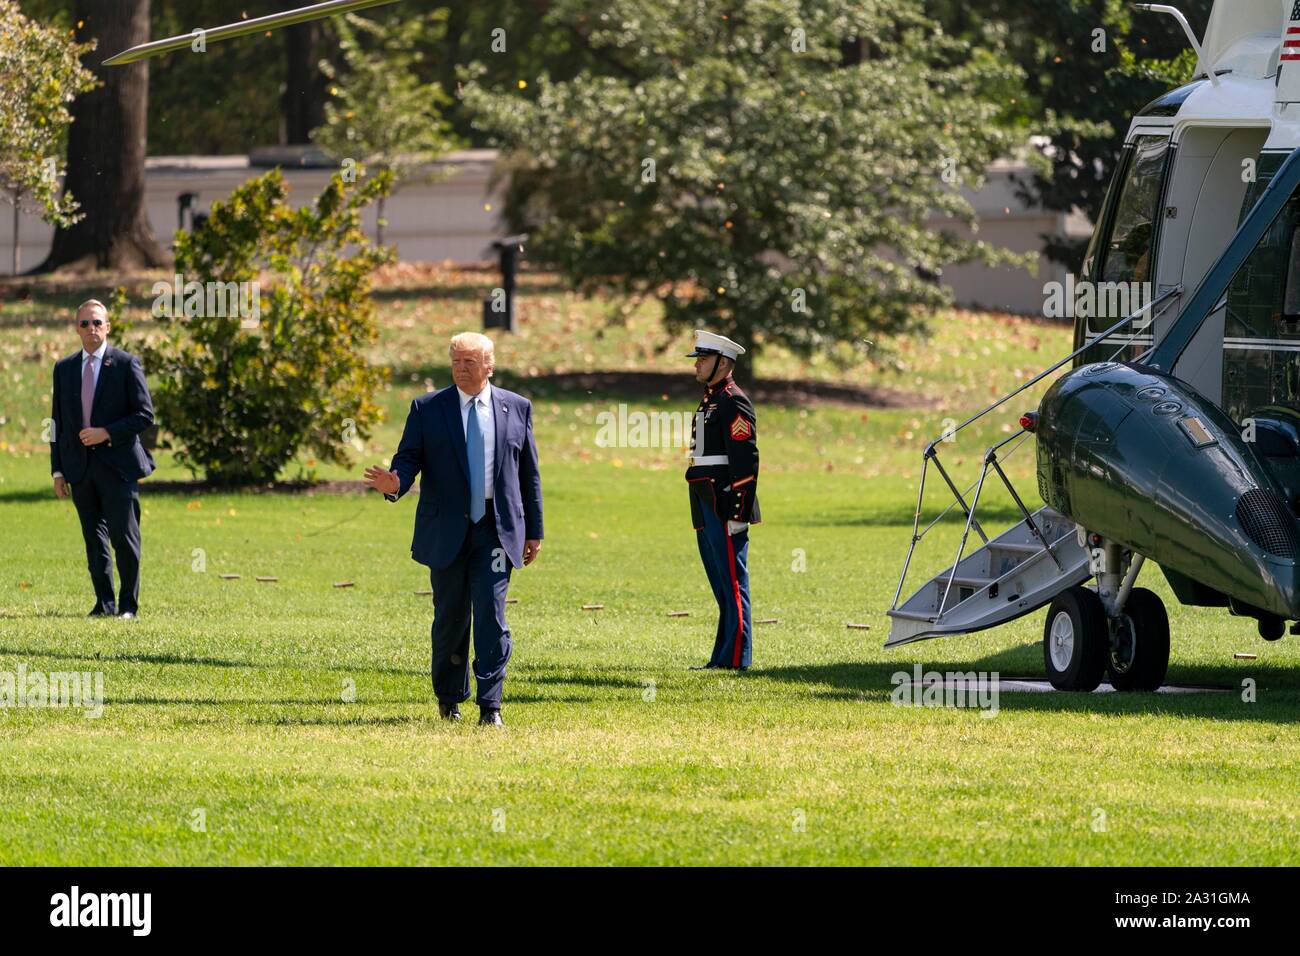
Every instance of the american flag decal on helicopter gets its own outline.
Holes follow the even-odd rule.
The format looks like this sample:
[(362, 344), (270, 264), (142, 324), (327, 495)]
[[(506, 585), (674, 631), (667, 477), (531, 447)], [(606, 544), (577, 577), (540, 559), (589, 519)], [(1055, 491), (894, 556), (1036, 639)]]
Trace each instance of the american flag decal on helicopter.
[[(1280, 54), (1280, 60), (1285, 61), (1300, 60), (1300, 27), (1290, 25), (1286, 30)], [(1300, 0), (1298, 0), (1292, 12), (1292, 22), (1300, 19)]]

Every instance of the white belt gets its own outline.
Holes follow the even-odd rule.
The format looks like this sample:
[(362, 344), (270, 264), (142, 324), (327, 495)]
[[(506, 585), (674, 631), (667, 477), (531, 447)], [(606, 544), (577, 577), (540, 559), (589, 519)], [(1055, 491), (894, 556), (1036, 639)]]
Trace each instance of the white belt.
[(709, 455), (707, 456), (691, 456), (691, 461), (693, 465), (729, 465), (729, 457), (726, 455)]

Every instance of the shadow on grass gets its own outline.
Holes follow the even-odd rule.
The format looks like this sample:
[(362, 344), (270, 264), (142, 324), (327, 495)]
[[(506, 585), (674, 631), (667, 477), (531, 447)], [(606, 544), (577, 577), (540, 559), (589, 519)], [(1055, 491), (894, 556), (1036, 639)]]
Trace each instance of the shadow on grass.
[(74, 653), (66, 651), (37, 648), (19, 648), (0, 646), (0, 656), (25, 656), (31, 658), (46, 658), (58, 660), (97, 661), (114, 661), (130, 663), (155, 664), (173, 664), (239, 668), (255, 668), (265, 666), (258, 664), (217, 658), (201, 657), (191, 657), (169, 654), (144, 654), (132, 652), (108, 653)]
[[(600, 402), (658, 404), (666, 397), (696, 403), (700, 399), (701, 387), (687, 368), (680, 372), (603, 369), (557, 371), (532, 375), (504, 367), (493, 372), (493, 383), (531, 399), (594, 399)], [(913, 394), (875, 387), (848, 385), (827, 381), (792, 379), (763, 379), (745, 389), (756, 403), (792, 407), (826, 404), (862, 408), (912, 408), (923, 400)], [(397, 390), (406, 385), (414, 387), (428, 379), (437, 389), (451, 383), (449, 365), (438, 364), (400, 364), (393, 367), (392, 380)]]
[[(474, 310), (466, 314), (466, 324), (477, 326), (482, 316), (481, 301), (501, 285), (501, 274), (497, 267), (487, 269), (471, 270), (457, 270), (474, 274), (479, 281), (454, 284), (429, 284), (395, 285), (376, 288), (370, 293), (377, 303), (423, 298), (476, 303)], [(552, 294), (565, 294), (573, 291), (571, 286), (558, 278), (544, 278), (522, 275), (516, 289), (516, 308), (527, 305), (527, 300), (533, 296)]]
[(604, 677), (570, 673), (550, 675), (525, 675), (518, 678), (520, 683), (526, 685), (533, 684), (618, 689), (640, 689), (644, 687), (641, 679), (617, 677)]
[(19, 648), (0, 645), (0, 656), (23, 657), (27, 658), (95, 662), (112, 662), (132, 664), (172, 664), (186, 666), (209, 666), (216, 667), (354, 674), (377, 674), (429, 678), (429, 667), (417, 668), (360, 664), (356, 666), (335, 665), (327, 667), (316, 667), (298, 662), (266, 663), (197, 656), (192, 657), (172, 654), (144, 654), (128, 651), (106, 653), (98, 652), (77, 653), (69, 651), (44, 648)]
[[(910, 526), (913, 515), (910, 505), (888, 509), (828, 508), (818, 512), (799, 512), (769, 523), (800, 527), (865, 527)], [(981, 503), (975, 515), (990, 539), (1006, 530), (1009, 525), (1019, 523), (1024, 516), (1013, 503)], [(965, 515), (954, 507), (938, 524), (960, 528), (965, 524)], [(920, 528), (923, 529), (938, 516), (939, 510), (923, 510)], [(967, 548), (967, 554), (981, 547), (983, 543), (972, 528)], [(951, 562), (951, 553), (945, 552), (945, 559)], [(904, 540), (900, 560), (906, 549)]]
[(316, 698), (265, 698), (217, 698), (150, 697), (146, 696), (119, 698), (107, 695), (105, 705), (218, 707), (223, 706), (256, 706), (279, 707), (292, 706), (345, 707), (354, 708), (367, 705), (419, 705), (431, 703), (433, 697), (403, 698), (385, 697), (380, 700), (359, 700), (347, 703), (338, 697)]
[(432, 723), (437, 720), (436, 713), (429, 715), (416, 715), (364, 717), (360, 716), (336, 719), (321, 717), (295, 716), (286, 716), (267, 719), (250, 719), (242, 722), (246, 724), (257, 726), (390, 726)]
[[(1249, 721), (1284, 722), (1300, 721), (1300, 695), (1270, 702), (1265, 695), (1249, 705), (1241, 700), (1241, 676), (1255, 678), (1261, 695), (1274, 691), (1295, 694), (1300, 690), (1300, 672), (1290, 668), (1269, 667), (1244, 676), (1240, 671), (1217, 668), (1193, 668), (1194, 686), (1209, 687), (1227, 693), (1094, 693), (1005, 691), (999, 694), (999, 710), (1127, 715), (1146, 714)], [(799, 686), (819, 699), (866, 702), (883, 697), (887, 700), (897, 685), (892, 678), (900, 672), (911, 678), (917, 663), (901, 661), (894, 663), (849, 663), (759, 668), (751, 672), (751, 678)], [(922, 672), (998, 672), (1001, 680), (1044, 680), (1042, 669), (1028, 666), (1026, 651), (1036, 651), (1035, 644), (976, 660), (922, 663)], [(1186, 685), (1186, 675), (1175, 667), (1166, 680), (1167, 684)]]
[(46, 489), (7, 490), (0, 493), (0, 503), (32, 503), (50, 501), (56, 501), (52, 488)]
[[(241, 494), (256, 495), (277, 494), (300, 495), (309, 493), (335, 495), (340, 494), (362, 495), (371, 491), (362, 480), (343, 479), (310, 481), (302, 480), (279, 480), (274, 482), (248, 485), (236, 485), (220, 484), (205, 480), (169, 480), (148, 478), (138, 483), (141, 496), (192, 496), (202, 494)], [(34, 503), (57, 500), (51, 491), (31, 489), (0, 492), (0, 503)]]

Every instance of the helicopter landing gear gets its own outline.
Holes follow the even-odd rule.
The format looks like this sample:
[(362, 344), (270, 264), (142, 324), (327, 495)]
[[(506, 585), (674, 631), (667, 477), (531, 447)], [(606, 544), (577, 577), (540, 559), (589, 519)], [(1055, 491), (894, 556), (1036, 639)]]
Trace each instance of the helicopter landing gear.
[(1099, 685), (1106, 668), (1108, 642), (1108, 626), (1103, 605), (1096, 592), (1079, 584), (1058, 595), (1050, 605), (1044, 629), (1044, 661), (1047, 675), (1053, 687), (1058, 690), (1091, 692)]
[(1168, 617), (1162, 601), (1156, 594), (1145, 588), (1134, 588), (1128, 596), (1122, 611), (1117, 617), (1108, 619), (1110, 636), (1106, 668), (1112, 685), (1118, 690), (1154, 691), (1161, 686), (1167, 671), (1170, 646)]
[(1044, 629), (1044, 663), (1050, 681), (1057, 690), (1094, 691), (1106, 674), (1115, 690), (1154, 691), (1160, 687), (1167, 672), (1169, 652), (1169, 627), (1167, 613), (1159, 597), (1148, 589), (1133, 586), (1145, 558), (1141, 555), (1124, 552), (1118, 544), (1090, 535), (1092, 547), (1092, 568), (1097, 580), (1097, 591), (1079, 585), (1062, 593), (1051, 603)]

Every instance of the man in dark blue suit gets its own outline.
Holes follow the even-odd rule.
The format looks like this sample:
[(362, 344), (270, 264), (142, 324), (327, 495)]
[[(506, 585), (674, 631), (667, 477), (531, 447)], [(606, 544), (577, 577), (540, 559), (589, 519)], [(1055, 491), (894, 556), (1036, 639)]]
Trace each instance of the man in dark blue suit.
[(538, 553), (543, 535), (541, 484), (529, 400), (488, 383), (494, 367), (494, 343), (482, 334), (467, 332), (452, 337), (450, 351), (454, 385), (413, 400), (391, 470), (369, 467), (364, 481), (394, 502), (408, 491), (419, 473), (421, 480), (411, 558), (429, 567), (435, 612), (432, 627), (432, 682), (442, 719), (460, 720), (459, 703), (469, 698), (469, 646), (472, 620), (475, 676), (481, 724), (501, 726), (502, 685), (513, 645), (505, 617), (505, 598), (512, 569), (529, 565)]
[[(134, 618), (138, 612), (140, 543), (138, 480), (151, 474), (156, 466), (137, 436), (153, 423), (153, 408), (139, 358), (108, 345), (109, 319), (105, 305), (92, 298), (77, 308), (76, 324), (83, 348), (56, 363), (53, 374), (51, 465), (56, 497), (72, 496), (80, 521), (97, 602), (90, 615)], [(119, 597), (114, 597), (112, 543), (121, 584)]]

